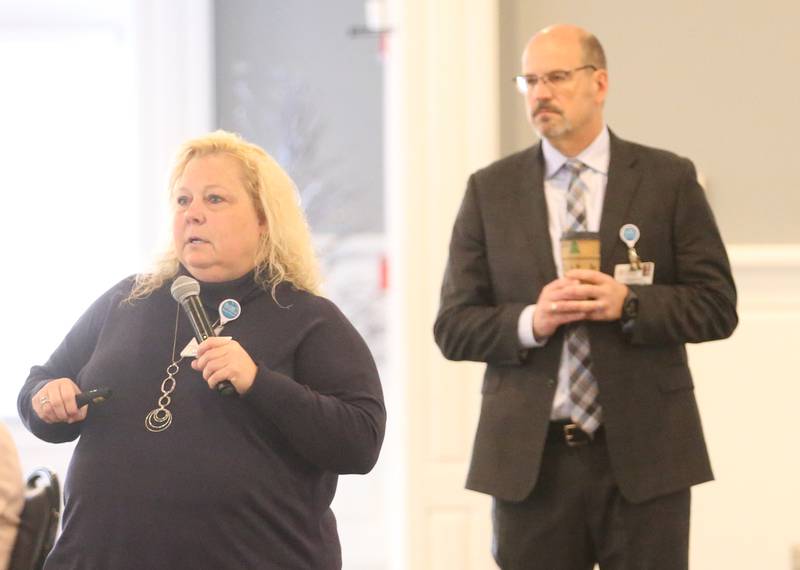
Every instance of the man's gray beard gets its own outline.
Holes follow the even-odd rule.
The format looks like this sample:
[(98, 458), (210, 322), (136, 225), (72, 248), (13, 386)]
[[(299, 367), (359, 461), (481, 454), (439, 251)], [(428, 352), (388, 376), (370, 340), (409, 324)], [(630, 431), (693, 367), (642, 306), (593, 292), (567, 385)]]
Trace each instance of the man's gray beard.
[(535, 132), (540, 139), (545, 138), (549, 140), (558, 138), (568, 133), (571, 128), (571, 125), (568, 121), (564, 120), (560, 126), (555, 129), (551, 129), (549, 135), (545, 135), (542, 129), (540, 129), (534, 121), (534, 128), (533, 126)]

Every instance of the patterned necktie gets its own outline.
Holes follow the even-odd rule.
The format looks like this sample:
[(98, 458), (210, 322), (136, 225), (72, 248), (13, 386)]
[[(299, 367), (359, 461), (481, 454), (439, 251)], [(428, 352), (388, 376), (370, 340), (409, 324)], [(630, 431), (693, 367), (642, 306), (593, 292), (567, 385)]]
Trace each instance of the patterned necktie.
[[(597, 430), (602, 420), (602, 409), (597, 400), (598, 394), (598, 387), (592, 368), (589, 337), (585, 323), (578, 322), (568, 326), (565, 337), (567, 354), (566, 362), (569, 373), (570, 387), (570, 399), (572, 403), (571, 419), (584, 431), (591, 434)], [(586, 188), (579, 176), (587, 167), (578, 160), (570, 160), (565, 164), (571, 175), (567, 193), (567, 231), (587, 231), (586, 205), (584, 196)]]

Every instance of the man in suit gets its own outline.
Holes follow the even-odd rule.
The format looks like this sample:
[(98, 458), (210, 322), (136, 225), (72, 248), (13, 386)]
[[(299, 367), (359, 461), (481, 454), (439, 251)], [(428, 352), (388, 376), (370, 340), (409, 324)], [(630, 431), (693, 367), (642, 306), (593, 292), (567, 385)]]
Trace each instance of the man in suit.
[[(624, 141), (609, 131), (602, 114), (609, 83), (605, 56), (598, 40), (583, 29), (559, 24), (535, 34), (524, 50), (518, 86), (525, 96), (528, 119), (542, 142), (472, 174), (454, 227), (434, 335), (443, 354), (450, 359), (486, 362), (482, 406), (466, 487), (494, 496), (494, 556), (502, 569), (589, 570), (598, 561), (602, 570), (688, 568), (690, 486), (713, 479), (683, 343), (727, 338), (737, 325), (735, 289), (725, 249), (692, 163), (673, 154)], [(598, 232), (600, 244), (600, 268), (563, 271), (559, 242), (567, 231)]]

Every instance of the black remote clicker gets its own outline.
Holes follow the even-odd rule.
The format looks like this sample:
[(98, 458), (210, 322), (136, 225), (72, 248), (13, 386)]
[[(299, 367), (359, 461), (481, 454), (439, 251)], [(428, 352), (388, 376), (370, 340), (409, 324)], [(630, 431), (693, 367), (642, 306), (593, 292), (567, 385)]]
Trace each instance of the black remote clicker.
[(77, 395), (76, 400), (77, 407), (80, 408), (88, 404), (101, 404), (112, 395), (112, 391), (108, 388), (102, 387), (97, 387)]

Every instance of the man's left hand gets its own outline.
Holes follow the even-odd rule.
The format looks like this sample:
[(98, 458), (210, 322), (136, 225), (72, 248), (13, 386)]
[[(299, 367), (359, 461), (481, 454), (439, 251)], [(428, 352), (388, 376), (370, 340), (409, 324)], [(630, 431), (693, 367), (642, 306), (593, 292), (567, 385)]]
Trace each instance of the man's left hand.
[(575, 269), (567, 272), (564, 277), (578, 280), (582, 283), (576, 287), (589, 299), (593, 299), (599, 302), (599, 307), (587, 314), (586, 319), (598, 321), (612, 321), (620, 319), (624, 300), (628, 292), (628, 287), (606, 274), (595, 270)]

